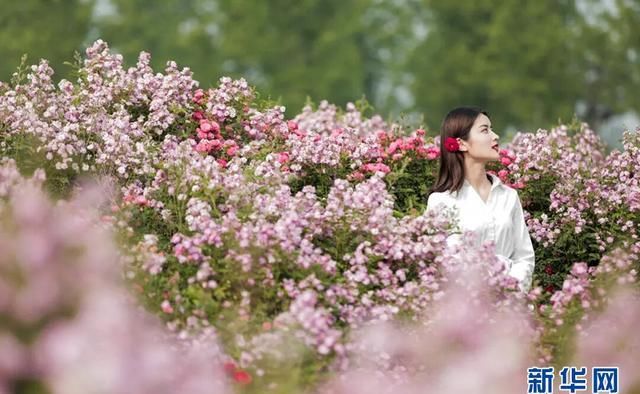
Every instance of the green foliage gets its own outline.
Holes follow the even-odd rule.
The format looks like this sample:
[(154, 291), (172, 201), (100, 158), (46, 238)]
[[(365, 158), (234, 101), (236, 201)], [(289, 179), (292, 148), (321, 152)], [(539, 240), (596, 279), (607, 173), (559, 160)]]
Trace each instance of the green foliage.
[(5, 134), (0, 134), (0, 155), (4, 157), (9, 157), (14, 159), (22, 175), (28, 177), (32, 176), (35, 170), (39, 168), (45, 169), (46, 179), (43, 187), (53, 199), (61, 199), (69, 197), (74, 185), (78, 180), (78, 176), (77, 171), (70, 169), (62, 170), (56, 168), (52, 160), (47, 160), (45, 156), (46, 152), (42, 148), (39, 141), (35, 136), (28, 134), (11, 135)]
[(637, 0), (604, 2), (597, 0), (587, 0), (584, 5), (588, 11), (582, 23), (578, 24), (576, 34), (580, 38), (573, 43), (579, 54), (581, 65), (585, 77), (579, 93), (584, 102), (583, 118), (591, 124), (597, 127), (600, 123), (615, 114), (640, 108), (640, 99), (637, 94), (640, 81), (640, 63), (638, 59), (640, 47), (640, 41), (637, 27), (640, 26), (640, 4)]
[(495, 2), (487, 0), (450, 3), (425, 0), (428, 34), (423, 43), (415, 50), (409, 66), (414, 72), (416, 80), (413, 90), (418, 107), (428, 114), (444, 114), (453, 107), (466, 104), (478, 105), (488, 110), (497, 129), (504, 129), (511, 124), (525, 129), (547, 123), (560, 117), (567, 118), (572, 115), (581, 75), (574, 70), (572, 23), (578, 15), (572, 1), (559, 2), (550, 0), (526, 3), (513, 0), (502, 2), (497, 6)]
[(309, 164), (303, 166), (302, 171), (302, 176), (295, 177), (289, 181), (291, 192), (294, 194), (302, 190), (307, 185), (314, 186), (316, 194), (321, 201), (325, 201), (333, 184), (336, 179), (345, 179), (352, 171), (349, 166), (350, 161), (347, 155), (342, 154), (339, 166), (331, 166), (323, 164), (317, 164), (313, 165)]
[(576, 326), (584, 315), (585, 311), (581, 306), (579, 300), (575, 299), (570, 303), (562, 317), (562, 322), (558, 325), (554, 319), (548, 319), (549, 309), (543, 313), (541, 317), (545, 327), (542, 337), (539, 342), (542, 350), (546, 351), (551, 355), (552, 365), (561, 368), (566, 365), (570, 360), (575, 351), (576, 344), (575, 340), (577, 331)]
[(368, 83), (370, 70), (375, 66), (370, 51), (362, 45), (367, 33), (364, 29), (361, 16), (370, 4), (370, 0), (360, 0), (348, 2), (333, 0), (326, 1), (304, 0), (293, 3), (279, 0), (267, 2), (224, 0), (218, 3), (224, 15), (219, 27), (225, 39), (221, 40), (219, 48), (227, 64), (224, 72), (247, 77), (262, 90), (270, 94), (277, 92), (282, 95), (283, 104), (295, 112), (300, 109), (307, 96), (327, 98), (341, 106), (364, 93), (368, 97), (374, 93)]
[(550, 198), (550, 194), (554, 189), (559, 179), (555, 174), (543, 173), (541, 169), (537, 171), (541, 174), (538, 179), (533, 179), (529, 181), (526, 188), (518, 191), (519, 196), (522, 202), (522, 206), (534, 217), (538, 217), (542, 214), (548, 212), (551, 201)]
[(160, 69), (168, 59), (175, 59), (189, 66), (205, 87), (214, 84), (221, 75), (246, 78), (268, 95), (278, 94), (278, 100), (295, 111), (301, 108), (307, 95), (326, 98), (341, 105), (362, 94), (373, 95), (371, 72), (377, 66), (370, 50), (362, 45), (367, 35), (359, 18), (371, 2), (366, 0), (352, 2), (305, 0), (294, 4), (281, 2), (225, 1), (214, 3), (202, 0), (177, 1), (171, 0), (150, 7), (147, 0), (114, 0), (116, 13), (98, 18), (97, 25), (103, 38), (127, 58), (134, 59), (139, 51), (146, 50), (152, 54), (152, 65)]
[(106, 12), (96, 18), (95, 25), (101, 38), (108, 42), (112, 48), (121, 53), (130, 65), (134, 64), (140, 51), (150, 52), (152, 56), (152, 67), (157, 70), (162, 70), (168, 60), (175, 60), (181, 65), (189, 66), (199, 80), (203, 82), (203, 87), (214, 84), (221, 74), (221, 64), (225, 61), (216, 49), (216, 38), (214, 32), (218, 27), (220, 13), (212, 2), (203, 0), (189, 0), (185, 1), (171, 0), (153, 3), (146, 0), (114, 0), (110, 2), (113, 12)]
[(39, 58), (48, 59), (51, 65), (57, 72), (59, 77), (69, 78), (72, 74), (63, 67), (64, 61), (70, 58), (75, 50), (79, 50), (85, 45), (84, 41), (90, 28), (91, 14), (94, 4), (94, 0), (26, 0), (18, 2), (3, 1), (0, 7), (0, 58), (2, 62), (0, 66), (0, 80), (5, 81), (10, 79), (23, 54), (28, 54), (35, 64)]
[(570, 271), (573, 264), (577, 262), (586, 262), (588, 266), (594, 266), (598, 265), (603, 254), (598, 248), (595, 237), (595, 232), (589, 225), (579, 234), (575, 234), (575, 226), (571, 225), (567, 225), (562, 229), (555, 242), (545, 247), (534, 241), (534, 246), (536, 257), (536, 264), (534, 274), (535, 285), (538, 285), (547, 291), (546, 295), (549, 296), (550, 292), (561, 288), (564, 281)]
[(437, 160), (429, 160), (417, 157), (413, 154), (402, 158), (392, 169), (390, 173), (386, 175), (384, 179), (387, 186), (394, 198), (394, 211), (395, 216), (400, 217), (410, 214), (418, 214), (422, 212), (426, 209), (427, 196), (428, 190), (435, 182), (439, 165)]
[(12, 382), (12, 388), (14, 393), (27, 394), (48, 394), (52, 391), (40, 380), (34, 377), (26, 377), (19, 379)]
[(313, 241), (314, 246), (321, 248), (326, 253), (334, 260), (338, 263), (338, 270), (343, 273), (346, 266), (344, 262), (344, 256), (352, 254), (361, 243), (369, 239), (369, 235), (355, 231), (350, 228), (350, 220), (343, 218), (332, 227), (332, 234), (327, 234), (314, 236)]

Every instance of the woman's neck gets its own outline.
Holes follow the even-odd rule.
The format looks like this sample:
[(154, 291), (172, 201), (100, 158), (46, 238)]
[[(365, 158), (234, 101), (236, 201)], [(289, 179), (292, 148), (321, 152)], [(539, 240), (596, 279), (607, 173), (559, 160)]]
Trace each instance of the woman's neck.
[(472, 186), (478, 190), (486, 187), (487, 183), (491, 186), (491, 181), (486, 171), (484, 163), (468, 163), (465, 160), (465, 178)]

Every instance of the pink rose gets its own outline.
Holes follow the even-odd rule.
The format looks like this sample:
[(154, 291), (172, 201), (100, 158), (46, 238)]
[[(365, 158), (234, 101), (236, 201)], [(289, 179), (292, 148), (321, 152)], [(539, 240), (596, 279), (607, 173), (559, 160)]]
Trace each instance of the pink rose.
[(211, 145), (209, 141), (205, 139), (203, 139), (197, 144), (195, 148), (197, 152), (204, 153), (208, 153), (211, 149)]
[(148, 205), (148, 201), (143, 195), (137, 197), (135, 203), (144, 206)]
[(349, 177), (354, 180), (360, 181), (364, 179), (364, 175), (362, 172), (358, 171), (355, 172), (349, 175)]
[(399, 144), (401, 143), (400, 140), (394, 140), (389, 146), (386, 151), (389, 154), (394, 154), (394, 153), (398, 148)]
[(193, 102), (200, 104), (202, 100), (204, 97), (204, 93), (202, 89), (198, 89), (194, 94), (193, 98)]
[(208, 133), (208, 132), (212, 131), (213, 128), (210, 122), (206, 120), (202, 120), (200, 123), (200, 129), (203, 131)]
[(377, 171), (381, 171), (381, 172), (385, 173), (385, 174), (390, 172), (390, 168), (386, 165), (382, 163), (378, 163)]
[(282, 152), (278, 154), (278, 156), (277, 161), (282, 164), (287, 163), (289, 160), (289, 153), (287, 152)]
[(164, 300), (161, 304), (161, 308), (164, 313), (170, 314), (174, 312), (174, 310), (168, 300)]
[(192, 115), (192, 119), (198, 121), (204, 119), (204, 113), (203, 115), (202, 111), (195, 111)]
[(203, 139), (208, 139), (210, 135), (210, 133), (208, 133), (200, 129), (196, 129), (198, 138)]
[(209, 141), (210, 147), (212, 149), (217, 150), (221, 148), (222, 146), (222, 142), (219, 140), (216, 139), (214, 140)]
[(433, 160), (438, 158), (440, 154), (440, 153), (439, 149), (434, 146), (429, 146), (431, 147), (427, 148), (427, 156), (426, 156), (428, 160)]
[(240, 148), (236, 145), (235, 145), (228, 147), (227, 151), (226, 151), (229, 156), (233, 156), (239, 149)]

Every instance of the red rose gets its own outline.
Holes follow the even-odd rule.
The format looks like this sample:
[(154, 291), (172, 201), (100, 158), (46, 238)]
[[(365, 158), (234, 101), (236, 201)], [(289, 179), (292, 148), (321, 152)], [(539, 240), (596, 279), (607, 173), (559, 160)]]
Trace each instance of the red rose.
[(444, 146), (447, 151), (451, 152), (455, 152), (459, 150), (459, 144), (456, 138), (448, 137), (445, 141)]
[(251, 375), (247, 372), (242, 370), (236, 370), (234, 373), (233, 377), (235, 381), (243, 385), (247, 385), (251, 383), (252, 379)]

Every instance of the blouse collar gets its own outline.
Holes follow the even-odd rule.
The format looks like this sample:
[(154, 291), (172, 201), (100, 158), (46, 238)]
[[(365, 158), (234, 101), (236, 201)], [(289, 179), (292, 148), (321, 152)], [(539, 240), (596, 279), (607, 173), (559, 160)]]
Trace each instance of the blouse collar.
[[(488, 173), (488, 174), (492, 179), (491, 191), (492, 191), (497, 187), (502, 184), (500, 178), (493, 174)], [(467, 180), (465, 177), (463, 184), (463, 187), (468, 186), (466, 187), (471, 187), (471, 185)]]
[[(492, 179), (492, 183), (490, 191), (492, 191), (496, 188), (503, 184), (500, 179), (500, 178), (493, 174), (488, 173), (488, 174)], [(470, 183), (465, 178), (463, 183), (462, 188), (467, 188), (472, 187)], [(450, 192), (453, 196), (457, 196), (459, 192)]]

